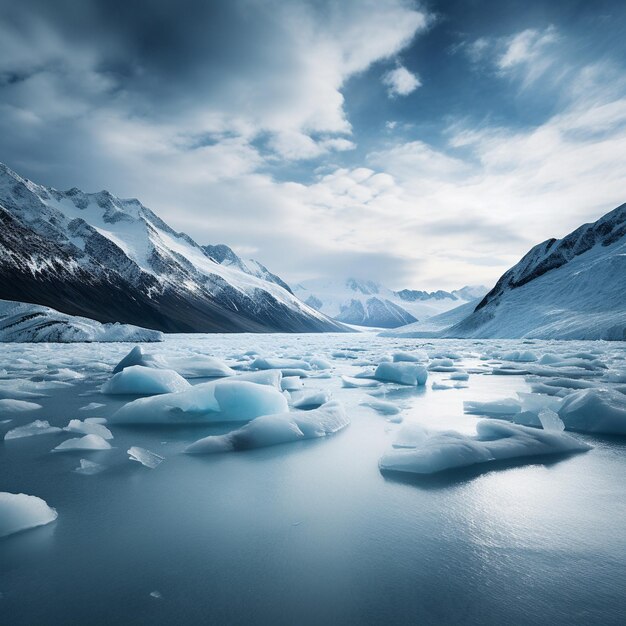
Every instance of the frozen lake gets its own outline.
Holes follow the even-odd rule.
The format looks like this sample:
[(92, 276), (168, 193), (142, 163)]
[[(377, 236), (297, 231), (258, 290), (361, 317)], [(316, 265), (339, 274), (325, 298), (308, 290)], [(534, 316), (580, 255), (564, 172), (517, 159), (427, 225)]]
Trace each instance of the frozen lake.
[[(191, 363), (201, 355), (216, 357), (239, 369), (248, 367), (253, 355), (311, 360), (315, 355), (329, 361), (332, 369), (310, 371), (301, 391), (292, 392), (291, 403), (314, 391), (327, 391), (344, 406), (351, 425), (331, 436), (256, 449), (203, 456), (183, 454), (185, 447), (203, 436), (228, 432), (241, 424), (158, 426), (108, 425), (114, 436), (111, 450), (50, 453), (51, 449), (74, 434), (56, 433), (0, 441), (0, 491), (38, 495), (59, 513), (54, 523), (0, 539), (0, 623), (9, 625), (134, 624), (626, 624), (626, 437), (571, 433), (594, 448), (578, 454), (543, 457), (486, 467), (477, 466), (432, 476), (380, 472), (379, 462), (403, 428), (417, 423), (431, 430), (473, 434), (480, 416), (464, 414), (463, 402), (512, 398), (560, 375), (595, 386), (623, 389), (619, 375), (626, 367), (625, 343), (395, 339), (358, 335), (170, 335), (163, 344), (145, 344), (144, 352)], [(99, 389), (133, 344), (19, 345), (0, 346), (0, 398), (16, 398), (15, 388), (43, 395), (29, 400), (42, 406), (23, 413), (7, 404), (1, 414), (0, 435), (40, 418), (62, 428), (72, 419), (108, 417), (136, 396), (102, 395)], [(397, 351), (427, 351), (432, 367), (426, 385), (414, 387), (385, 383), (376, 388), (343, 388), (340, 375), (351, 377)], [(517, 351), (556, 355), (557, 366), (504, 361), (501, 356)], [(130, 446), (141, 446), (165, 458), (154, 470), (128, 460)], [(387, 416), (361, 403), (375, 399), (393, 402), (401, 412)], [(104, 470), (91, 476), (74, 472), (81, 458), (101, 464)], [(449, 380), (458, 369), (470, 372), (467, 382)], [(92, 402), (105, 405), (81, 411)]]

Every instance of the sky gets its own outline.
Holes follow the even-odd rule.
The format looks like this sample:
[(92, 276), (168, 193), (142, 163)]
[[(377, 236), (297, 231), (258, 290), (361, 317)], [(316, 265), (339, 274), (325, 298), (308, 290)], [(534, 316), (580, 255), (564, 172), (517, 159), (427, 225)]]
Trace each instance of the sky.
[(420, 2), (405, 0), (78, 0), (0, 0), (0, 160), (27, 178), (59, 189), (108, 190), (116, 196), (137, 198), (176, 229), (187, 232), (200, 244), (226, 243), (243, 256), (256, 258), (291, 283), (313, 278), (360, 278), (380, 281), (390, 288), (451, 289), (467, 284), (491, 285), (535, 243), (563, 235), (626, 201), (626, 2), (602, 0), (455, 0)]

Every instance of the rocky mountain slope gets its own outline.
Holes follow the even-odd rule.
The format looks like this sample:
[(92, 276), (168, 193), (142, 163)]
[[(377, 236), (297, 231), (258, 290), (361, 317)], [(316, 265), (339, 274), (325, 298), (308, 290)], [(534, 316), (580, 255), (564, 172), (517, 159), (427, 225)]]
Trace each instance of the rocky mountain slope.
[(534, 247), (513, 267), (503, 275), (470, 315), (444, 332), (442, 336), (459, 337), (474, 337), (586, 339), (626, 340), (626, 203), (592, 223), (583, 225), (562, 239), (550, 239)]
[(84, 316), (102, 322), (123, 322), (169, 332), (255, 332), (274, 331), (297, 332), (345, 330), (342, 326), (296, 298), (284, 283), (260, 264), (242, 261), (226, 246), (200, 246), (184, 233), (177, 233), (138, 200), (117, 198), (106, 191), (86, 193), (74, 188), (64, 192), (34, 184), (0, 163), (0, 298), (50, 306), (67, 314)]

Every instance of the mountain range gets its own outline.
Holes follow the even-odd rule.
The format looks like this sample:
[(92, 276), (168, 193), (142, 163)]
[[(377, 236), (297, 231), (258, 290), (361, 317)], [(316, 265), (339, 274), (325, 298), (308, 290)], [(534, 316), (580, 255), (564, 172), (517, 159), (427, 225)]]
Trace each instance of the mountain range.
[(136, 199), (120, 199), (106, 191), (87, 193), (75, 188), (63, 192), (33, 183), (0, 163), (0, 298), (47, 306), (67, 314), (87, 317), (100, 322), (119, 322), (167, 332), (302, 332), (345, 331), (346, 327), (300, 301), (283, 281), (258, 262), (242, 260), (226, 245), (200, 246), (186, 234), (177, 232)]
[(431, 292), (406, 289), (395, 291), (373, 281), (349, 278), (344, 280), (308, 280), (294, 286), (294, 293), (310, 306), (339, 321), (347, 324), (370, 327), (393, 328), (423, 320), (483, 297), (489, 289), (481, 286), (467, 287), (450, 292), (440, 290)]

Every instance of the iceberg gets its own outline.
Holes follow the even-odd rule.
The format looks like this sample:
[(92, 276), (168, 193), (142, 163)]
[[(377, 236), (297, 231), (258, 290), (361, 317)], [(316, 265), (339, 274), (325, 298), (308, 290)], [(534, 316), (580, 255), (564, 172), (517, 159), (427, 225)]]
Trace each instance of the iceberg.
[(252, 362), (251, 367), (252, 369), (265, 370), (269, 369), (292, 370), (302, 370), (307, 371), (311, 370), (311, 365), (307, 362), (303, 360), (278, 358), (257, 358)]
[(400, 351), (394, 352), (392, 356), (393, 362), (427, 362), (429, 359), (428, 354), (422, 350), (418, 350), (413, 352), (408, 352)]
[[(98, 435), (104, 439), (107, 440), (113, 439), (113, 435), (109, 429), (101, 423), (87, 419), (83, 421), (73, 418), (63, 430), (69, 432), (85, 434), (93, 434)], [(100, 418), (93, 418), (97, 420)]]
[(499, 400), (482, 402), (476, 401), (465, 401), (463, 404), (465, 414), (487, 416), (511, 416), (522, 411), (522, 405), (520, 401), (513, 398)]
[(379, 382), (375, 380), (362, 378), (356, 378), (343, 375), (340, 377), (342, 382), (342, 387), (347, 388), (376, 388), (380, 386)]
[(18, 532), (47, 524), (57, 519), (58, 514), (55, 509), (49, 507), (45, 500), (38, 497), (21, 493), (17, 494), (6, 492), (0, 492), (0, 537), (5, 537)]
[(85, 475), (93, 475), (101, 472), (107, 468), (103, 465), (86, 459), (80, 459), (80, 463), (78, 467), (74, 469), (74, 472)]
[[(295, 376), (293, 377), (283, 377), (281, 383), (281, 387), (283, 391), (297, 391), (303, 388), (303, 383), (300, 377)], [(275, 370), (268, 370), (271, 371), (277, 371)]]
[(116, 374), (102, 386), (101, 393), (108, 395), (153, 395), (178, 392), (189, 388), (190, 384), (174, 370), (164, 369), (159, 369), (138, 365), (131, 365)]
[(113, 368), (113, 374), (116, 374), (122, 371), (127, 367), (138, 365), (146, 367), (155, 367), (155, 362), (154, 357), (145, 354), (141, 346), (136, 346)]
[(41, 409), (41, 405), (30, 401), (11, 399), (0, 399), (0, 413), (18, 413), (31, 411)]
[(38, 435), (56, 433), (61, 432), (61, 428), (52, 426), (45, 420), (35, 420), (37, 421), (21, 426), (15, 428), (7, 432), (4, 437), (5, 440), (9, 440), (33, 436)]
[(154, 469), (164, 461), (164, 457), (163, 457), (144, 448), (136, 446), (132, 446), (127, 452), (129, 456), (130, 460), (137, 462), (146, 467)]
[(102, 403), (92, 402), (87, 405), (80, 408), (79, 410), (82, 411), (90, 411), (99, 409), (105, 406), (106, 405)]
[(272, 386), (230, 379), (199, 384), (184, 391), (138, 399), (123, 406), (110, 418), (110, 423), (153, 424), (169, 424), (173, 425), (233, 421), (248, 421), (262, 415), (284, 412), (288, 410), (288, 403), (282, 393)]
[(366, 406), (373, 409), (381, 414), (390, 416), (400, 414), (400, 408), (395, 404), (391, 402), (372, 398), (373, 399), (368, 399), (361, 402), (361, 406)]
[(330, 399), (329, 393), (325, 391), (321, 391), (305, 396), (293, 404), (294, 408), (306, 410), (316, 409), (322, 405), (327, 403)]
[(235, 371), (225, 363), (217, 358), (204, 356), (193, 355), (192, 357), (170, 357), (165, 360), (165, 366), (176, 371), (185, 378), (218, 378), (227, 377), (235, 375)]
[(394, 448), (381, 458), (379, 465), (381, 471), (402, 472), (425, 475), (481, 464), (488, 470), (492, 462), (517, 459), (522, 460), (540, 456), (581, 452), (590, 449), (589, 445), (565, 433), (554, 430), (544, 430), (522, 426), (496, 420), (482, 420), (477, 423), (477, 436), (464, 435), (453, 431), (413, 433), (413, 446)]
[(320, 438), (334, 433), (344, 428), (350, 423), (342, 405), (336, 401), (331, 401), (316, 409), (304, 412), (287, 412), (279, 414), (261, 416), (251, 421), (244, 426), (227, 434), (205, 437), (188, 446), (185, 451), (192, 454), (208, 454), (244, 450), (270, 446), (297, 441), (304, 439)]
[(111, 449), (111, 445), (102, 437), (96, 434), (88, 434), (83, 437), (75, 438), (67, 440), (60, 444), (51, 451), (54, 452), (62, 452), (79, 450), (83, 451), (92, 450), (106, 450)]
[(413, 386), (420, 385), (425, 385), (428, 375), (426, 368), (415, 363), (399, 362), (394, 363), (390, 362), (384, 362), (379, 364), (374, 373), (374, 378), (381, 381)]
[(618, 391), (611, 389), (583, 389), (567, 395), (563, 400), (558, 414), (568, 430), (592, 433), (618, 435), (626, 435), (626, 396)]

